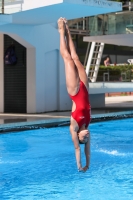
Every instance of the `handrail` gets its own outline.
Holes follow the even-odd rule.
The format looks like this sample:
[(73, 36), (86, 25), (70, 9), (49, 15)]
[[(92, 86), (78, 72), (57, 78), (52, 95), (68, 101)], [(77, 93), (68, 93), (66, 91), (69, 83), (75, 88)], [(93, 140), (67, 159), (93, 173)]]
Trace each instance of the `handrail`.
[(0, 7), (2, 4), (6, 5), (10, 5), (19, 4), (24, 2), (24, 0), (2, 0), (0, 3)]
[(2, 0), (2, 15), (4, 12), (4, 0)]
[[(25, 0), (1, 0), (0, 3), (1, 12), (0, 13), (4, 14), (8, 14), (21, 11), (21, 6), (24, 1)], [(21, 5), (16, 7), (17, 6), (14, 5)]]
[(89, 35), (89, 31), (88, 30), (74, 29), (70, 28), (71, 35), (72, 34), (77, 34), (87, 36)]
[(128, 10), (125, 11), (113, 13), (104, 14), (93, 16), (82, 18), (74, 20), (70, 20), (70, 22), (68, 21), (69, 26), (72, 34), (80, 34), (84, 35), (85, 34), (91, 36), (107, 35), (122, 34), (133, 34), (133, 11)]

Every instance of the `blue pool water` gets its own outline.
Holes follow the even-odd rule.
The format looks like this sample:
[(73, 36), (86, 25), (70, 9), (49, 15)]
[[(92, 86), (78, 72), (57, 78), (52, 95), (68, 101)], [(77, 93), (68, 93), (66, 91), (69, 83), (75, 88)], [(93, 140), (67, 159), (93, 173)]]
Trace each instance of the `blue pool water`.
[(133, 200), (133, 119), (126, 119), (124, 120), (119, 120), (95, 123), (90, 125), (91, 137), (91, 163), (89, 171), (85, 173), (80, 173), (77, 171), (73, 145), (71, 139), (68, 127), (64, 127), (45, 129), (34, 130), (0, 135), (0, 200), (41, 200), (45, 199), (52, 200), (115, 200)]

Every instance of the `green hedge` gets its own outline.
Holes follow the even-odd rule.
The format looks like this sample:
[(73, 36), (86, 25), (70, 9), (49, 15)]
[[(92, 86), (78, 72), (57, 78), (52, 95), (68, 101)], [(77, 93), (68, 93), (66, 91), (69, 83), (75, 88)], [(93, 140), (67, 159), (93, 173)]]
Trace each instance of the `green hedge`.
[(104, 67), (106, 66), (101, 65), (99, 69), (100, 70), (114, 70), (112, 71), (118, 70), (122, 72), (124, 72), (130, 70), (130, 71), (133, 70), (133, 65), (126, 65), (114, 66), (110, 66)]
[[(100, 66), (98, 73), (98, 75), (97, 80), (101, 81), (103, 78), (103, 74), (107, 72), (109, 72), (110, 80), (111, 81), (115, 81), (120, 80), (120, 77), (124, 76), (125, 72), (126, 74), (126, 81), (131, 81), (132, 78), (133, 80), (133, 65), (123, 65), (119, 66), (110, 66), (104, 67), (106, 66)], [(123, 75), (121, 74), (124, 73)]]

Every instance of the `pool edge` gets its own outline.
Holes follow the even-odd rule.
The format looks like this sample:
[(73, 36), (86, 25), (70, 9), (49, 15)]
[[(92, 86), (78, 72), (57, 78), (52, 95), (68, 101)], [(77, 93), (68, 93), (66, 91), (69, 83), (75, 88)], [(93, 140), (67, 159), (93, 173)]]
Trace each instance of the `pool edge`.
[[(0, 132), (1, 134), (4, 133), (19, 131), (29, 130), (43, 128), (57, 127), (62, 126), (68, 126), (70, 123), (70, 117), (66, 118), (54, 119), (52, 119), (39, 120), (33, 121), (13, 123), (3, 124), (0, 125)], [(101, 114), (93, 114), (91, 118), (91, 123), (100, 122), (104, 121), (113, 120), (129, 118), (133, 118), (133, 111), (126, 111), (122, 112), (109, 113)]]

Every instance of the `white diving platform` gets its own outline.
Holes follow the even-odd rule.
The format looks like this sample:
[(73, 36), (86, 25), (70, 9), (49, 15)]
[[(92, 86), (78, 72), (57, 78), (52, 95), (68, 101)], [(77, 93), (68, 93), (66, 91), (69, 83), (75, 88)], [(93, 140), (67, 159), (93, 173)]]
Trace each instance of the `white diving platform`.
[[(131, 82), (125, 82), (127, 83), (123, 82), (97, 82), (93, 83), (89, 83), (89, 90), (91, 106), (93, 108), (98, 108), (105, 107), (105, 93), (109, 93), (122, 92), (133, 92), (133, 83)], [(132, 99), (133, 101), (133, 96)]]
[(94, 83), (89, 83), (89, 93), (92, 94), (103, 94), (108, 93), (123, 92), (132, 92), (133, 90), (133, 83), (131, 82), (96, 82)]
[(101, 42), (107, 44), (111, 44), (125, 46), (129, 46), (133, 47), (133, 34), (116, 34), (112, 35), (108, 35), (94, 36), (85, 36), (83, 39), (84, 42), (93, 42), (93, 41), (97, 42)]
[[(91, 16), (101, 14), (109, 13), (119, 11), (123, 10), (122, 9), (122, 4), (119, 2), (100, 0), (96, 1), (92, 0), (51, 0), (48, 1), (44, 0), (37, 0), (39, 1), (33, 0), (27, 0), (19, 1), (20, 3), (21, 1), (21, 8), (17, 12), (16, 9), (13, 9), (16, 3), (18, 4), (18, 0), (14, 1), (8, 5), (5, 4), (5, 14), (6, 12), (6, 7), (8, 8), (8, 12), (11, 12), (12, 19), (12, 23), (23, 24), (31, 24), (29, 25), (36, 24), (34, 25), (41, 24), (47, 24), (52, 23), (57, 21), (59, 17), (65, 17), (69, 20), (87, 16)], [(2, 21), (1, 18), (3, 16), (0, 16), (0, 21)], [(9, 20), (9, 23), (11, 23), (11, 20)], [(16, 12), (17, 13), (12, 13), (12, 12)], [(6, 15), (5, 18), (7, 18)]]
[(0, 59), (0, 78), (1, 82), (0, 87), (0, 92), (1, 96), (0, 101), (0, 112), (3, 113), (4, 111), (4, 65), (3, 61), (4, 53), (4, 35), (8, 35), (13, 39), (26, 48), (26, 113), (35, 113), (67, 110), (71, 109), (71, 101), (67, 93), (65, 79), (64, 64), (59, 52), (60, 46), (59, 33), (57, 27), (57, 22), (58, 18), (63, 17), (67, 18), (68, 20), (73, 19), (115, 12), (122, 11), (122, 3), (118, 2), (109, 1), (101, 0), (12, 0), (5, 1), (4, 14), (0, 14), (0, 52), (1, 50)]

